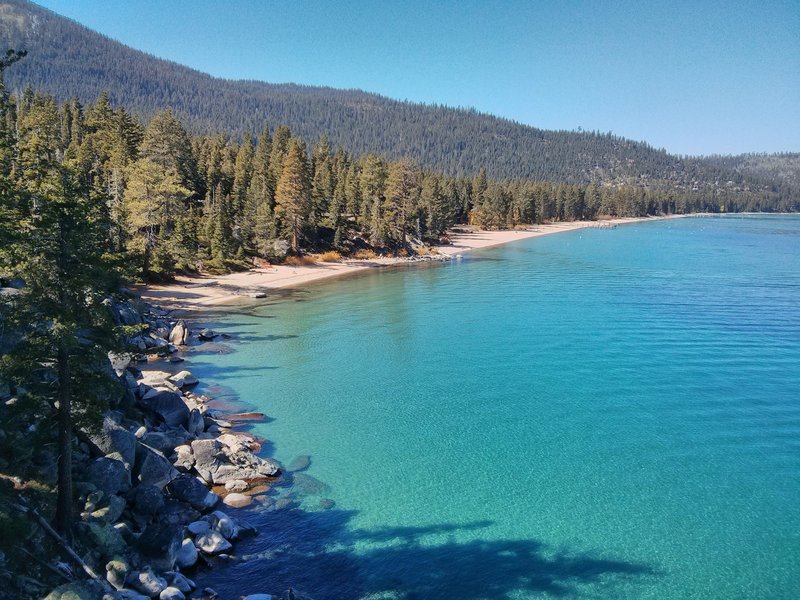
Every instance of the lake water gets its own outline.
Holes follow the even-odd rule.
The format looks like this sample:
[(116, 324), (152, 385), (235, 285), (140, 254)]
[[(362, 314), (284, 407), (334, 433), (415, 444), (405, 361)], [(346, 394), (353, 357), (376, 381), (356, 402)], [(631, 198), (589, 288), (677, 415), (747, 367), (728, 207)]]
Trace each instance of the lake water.
[[(260, 591), (278, 593), (290, 586), (316, 600), (369, 598), (454, 599), (567, 597), (596, 598), (800, 598), (800, 218), (791, 215), (679, 219), (552, 235), (477, 252), (450, 264), (379, 272), (313, 286), (252, 311), (229, 314), (213, 326), (235, 336), (232, 354), (195, 356), (189, 365), (200, 377), (275, 419), (254, 429), (273, 442), (269, 452), (285, 464), (298, 455), (311, 454), (312, 465), (292, 486), (272, 490), (272, 500), (294, 496), (304, 509), (240, 512), (260, 528), (260, 535), (237, 546), (237, 554), (248, 559), (197, 577), (227, 598)], [(320, 509), (322, 498), (336, 501), (331, 510)]]

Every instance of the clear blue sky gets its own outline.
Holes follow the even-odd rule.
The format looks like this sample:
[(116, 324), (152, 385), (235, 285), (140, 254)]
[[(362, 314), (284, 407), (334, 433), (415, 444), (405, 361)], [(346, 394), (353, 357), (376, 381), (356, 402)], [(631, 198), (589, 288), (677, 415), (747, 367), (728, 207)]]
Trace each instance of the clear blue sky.
[(131, 46), (217, 76), (362, 89), (399, 99), (471, 107), (541, 128), (609, 131), (681, 154), (800, 151), (800, 0), (747, 2), (731, 0), (597, 2), (353, 0), (303, 2), (250, 0), (39, 0), (42, 5)]

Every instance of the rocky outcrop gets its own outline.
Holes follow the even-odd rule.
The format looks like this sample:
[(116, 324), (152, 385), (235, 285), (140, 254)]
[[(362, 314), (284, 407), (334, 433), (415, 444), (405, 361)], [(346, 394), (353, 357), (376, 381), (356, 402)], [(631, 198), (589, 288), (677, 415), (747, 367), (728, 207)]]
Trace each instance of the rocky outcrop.
[[(130, 341), (148, 354), (109, 354), (110, 364), (126, 391), (126, 401), (112, 405), (117, 409), (106, 413), (99, 429), (81, 431), (83, 472), (76, 485), (83, 506), (79, 534), (88, 562), (93, 562), (115, 590), (114, 599), (158, 598), (169, 599), (212, 597), (213, 591), (197, 591), (193, 582), (178, 571), (195, 568), (203, 556), (209, 558), (232, 552), (234, 541), (255, 530), (246, 524), (214, 508), (221, 498), (207, 487), (211, 485), (225, 485), (220, 493), (228, 507), (243, 507), (253, 502), (253, 494), (265, 488), (261, 482), (273, 480), (282, 473), (277, 462), (257, 456), (263, 440), (233, 430), (236, 424), (266, 420), (262, 413), (220, 414), (208, 408), (208, 399), (189, 390), (199, 382), (189, 370), (173, 373), (166, 362), (178, 346), (186, 348), (192, 341), (185, 321), (170, 322), (163, 311), (145, 306), (138, 311), (128, 302), (109, 303), (116, 323), (149, 327)], [(81, 587), (60, 588), (49, 598), (76, 597), (90, 593)], [(226, 337), (205, 329), (198, 338), (208, 340)], [(154, 362), (156, 357), (164, 370), (133, 366)]]
[(194, 469), (208, 484), (224, 484), (229, 481), (240, 480), (249, 481), (266, 479), (275, 477), (280, 474), (280, 467), (275, 461), (258, 457), (254, 454), (242, 443), (224, 443), (218, 439), (210, 440), (196, 440), (191, 443), (191, 447), (195, 462)]
[(176, 392), (160, 390), (151, 395), (147, 395), (139, 400), (139, 404), (159, 417), (167, 425), (171, 427), (176, 427), (185, 425), (189, 417), (190, 411), (180, 394)]

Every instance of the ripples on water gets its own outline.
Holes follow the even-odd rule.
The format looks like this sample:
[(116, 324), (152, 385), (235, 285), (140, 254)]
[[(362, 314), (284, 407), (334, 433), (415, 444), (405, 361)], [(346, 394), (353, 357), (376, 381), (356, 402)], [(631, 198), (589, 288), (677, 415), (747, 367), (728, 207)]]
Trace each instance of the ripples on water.
[[(387, 272), (313, 287), (282, 303), (225, 319), (221, 327), (243, 339), (235, 353), (196, 364), (200, 375), (228, 386), (245, 402), (276, 418), (258, 431), (273, 440), (276, 458), (288, 463), (297, 454), (312, 454), (310, 475), (330, 485), (335, 509), (318, 510), (320, 496), (297, 497), (306, 509), (252, 514), (262, 534), (237, 549), (249, 559), (199, 578), (230, 597), (258, 590), (276, 592), (291, 585), (315, 598), (523, 598), (551, 596), (653, 598), (800, 598), (800, 251), (800, 218), (754, 217), (695, 218), (559, 234), (488, 250), (441, 267)], [(288, 496), (298, 491), (286, 487), (273, 493)]]

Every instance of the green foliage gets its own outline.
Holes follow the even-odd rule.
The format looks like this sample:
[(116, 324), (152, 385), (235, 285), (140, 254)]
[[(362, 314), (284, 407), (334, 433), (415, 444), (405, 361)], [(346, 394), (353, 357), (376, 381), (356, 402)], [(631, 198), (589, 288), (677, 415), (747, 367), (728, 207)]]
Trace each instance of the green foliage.
[(293, 137), (288, 144), (286, 155), (282, 161), (281, 175), (276, 186), (275, 203), (275, 215), (284, 230), (289, 232), (291, 239), (291, 246), (294, 253), (299, 251), (299, 234), (308, 219), (311, 208), (311, 202), (305, 151), (305, 147), (302, 141)]

